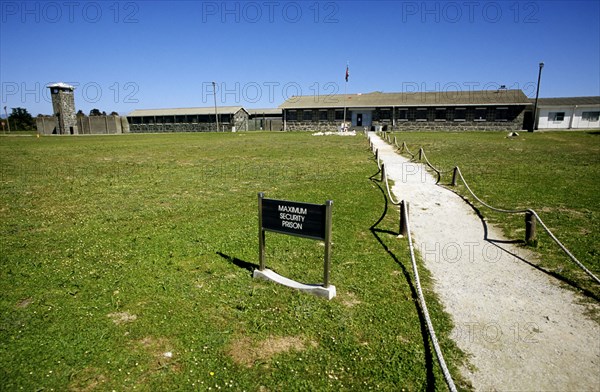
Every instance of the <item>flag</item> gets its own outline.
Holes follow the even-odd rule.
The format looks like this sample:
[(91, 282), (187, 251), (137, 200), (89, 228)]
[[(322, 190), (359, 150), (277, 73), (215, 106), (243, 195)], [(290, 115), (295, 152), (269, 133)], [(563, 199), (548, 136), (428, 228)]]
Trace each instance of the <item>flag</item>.
[(349, 66), (347, 65), (345, 76), (345, 81), (348, 82), (349, 74)]

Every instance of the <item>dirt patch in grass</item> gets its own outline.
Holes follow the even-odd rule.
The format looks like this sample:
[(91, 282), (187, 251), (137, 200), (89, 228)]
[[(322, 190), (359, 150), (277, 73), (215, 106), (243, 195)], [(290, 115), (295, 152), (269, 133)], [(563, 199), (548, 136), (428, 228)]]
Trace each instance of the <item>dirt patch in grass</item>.
[(357, 299), (355, 294), (352, 292), (348, 292), (340, 296), (340, 300), (343, 305), (349, 308), (353, 307), (361, 303), (361, 301)]
[(33, 301), (33, 299), (31, 298), (28, 298), (20, 300), (17, 304), (16, 303), (17, 308), (25, 308), (30, 305)]
[(270, 337), (265, 340), (258, 342), (254, 342), (249, 338), (244, 338), (233, 341), (229, 346), (226, 353), (232, 358), (235, 363), (248, 367), (252, 367), (257, 362), (264, 362), (269, 360), (275, 355), (291, 351), (302, 351), (309, 347), (316, 347), (317, 343), (300, 337), (295, 337), (290, 336), (286, 337)]
[(134, 321), (137, 319), (137, 315), (131, 314), (127, 312), (117, 312), (115, 313), (111, 313), (107, 315), (115, 324), (119, 325), (129, 323)]
[(99, 369), (91, 367), (87, 367), (73, 376), (73, 379), (68, 388), (69, 391), (85, 392), (92, 391), (96, 389), (107, 381), (107, 377), (101, 374)]
[(178, 361), (176, 354), (174, 351), (173, 346), (168, 339), (164, 338), (145, 337), (137, 342), (148, 354), (154, 358), (155, 364), (155, 370), (159, 370), (167, 368), (172, 371), (177, 373), (181, 371), (181, 367)]

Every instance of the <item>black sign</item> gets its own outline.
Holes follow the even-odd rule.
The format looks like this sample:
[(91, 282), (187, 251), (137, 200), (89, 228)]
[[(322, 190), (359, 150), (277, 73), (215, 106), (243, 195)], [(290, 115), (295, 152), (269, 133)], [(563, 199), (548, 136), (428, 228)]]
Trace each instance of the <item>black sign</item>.
[(320, 240), (325, 240), (326, 226), (326, 205), (319, 205), (271, 199), (262, 199), (262, 228), (270, 231), (297, 236)]

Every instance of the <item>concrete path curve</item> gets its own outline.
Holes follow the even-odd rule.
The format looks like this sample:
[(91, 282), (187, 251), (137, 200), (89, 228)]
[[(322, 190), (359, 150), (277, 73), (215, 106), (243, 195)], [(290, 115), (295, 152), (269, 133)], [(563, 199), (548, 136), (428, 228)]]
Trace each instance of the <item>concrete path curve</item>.
[(470, 365), (461, 370), (477, 391), (600, 391), (600, 326), (585, 315), (586, 309), (580, 305), (576, 294), (560, 287), (555, 279), (529, 265), (521, 259), (534, 260), (533, 256), (517, 246), (505, 243), (500, 230), (487, 225), (487, 238), (484, 224), (471, 207), (456, 194), (435, 184), (435, 179), (425, 171), (423, 165), (411, 163), (375, 134), (370, 133), (369, 137), (385, 166), (388, 178), (394, 181), (392, 191), (397, 199), (408, 201), (410, 206), (410, 224), (414, 243), (434, 279), (434, 289), (456, 325), (451, 335), (460, 348), (470, 356)]

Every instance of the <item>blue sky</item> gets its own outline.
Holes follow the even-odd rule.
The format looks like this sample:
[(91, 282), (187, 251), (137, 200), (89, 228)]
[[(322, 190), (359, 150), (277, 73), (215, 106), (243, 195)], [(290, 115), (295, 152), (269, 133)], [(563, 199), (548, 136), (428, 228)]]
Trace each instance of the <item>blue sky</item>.
[[(2, 1), (0, 5), (0, 77), (2, 106), (27, 108), (33, 115), (52, 112), (46, 84), (62, 81), (76, 85), (76, 107), (87, 113), (93, 108), (125, 114), (135, 109), (205, 106), (213, 106), (212, 81), (217, 83), (217, 104), (238, 105), (249, 108), (276, 107), (292, 95), (326, 95), (334, 93), (353, 93), (377, 91), (392, 92), (495, 89), (500, 85), (521, 89), (530, 97), (534, 96), (539, 62), (544, 61), (540, 97), (600, 95), (600, 1), (237, 1), (172, 1)], [(344, 77), (347, 61), (350, 68), (350, 82), (345, 86)]]

